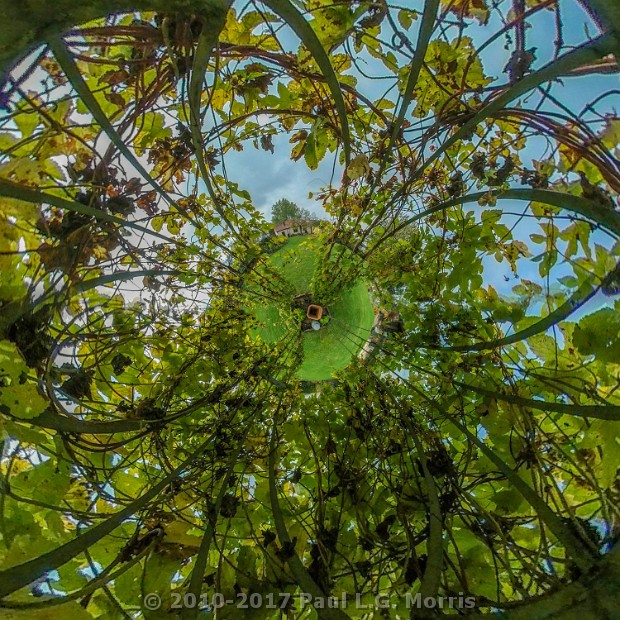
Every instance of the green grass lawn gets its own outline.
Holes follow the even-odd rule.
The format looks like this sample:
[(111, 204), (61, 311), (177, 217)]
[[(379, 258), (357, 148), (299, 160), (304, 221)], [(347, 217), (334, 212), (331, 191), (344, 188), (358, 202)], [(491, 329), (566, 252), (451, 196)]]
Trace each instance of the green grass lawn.
[[(298, 371), (298, 375), (301, 379), (309, 381), (319, 381), (331, 378), (334, 372), (347, 366), (353, 356), (357, 355), (369, 335), (374, 319), (374, 313), (365, 284), (359, 282), (351, 288), (344, 290), (338, 300), (330, 307), (331, 321), (316, 332), (307, 332), (302, 335), (304, 359)], [(272, 255), (270, 259), (287, 281), (291, 284), (295, 294), (308, 293), (317, 260), (316, 242), (313, 237), (300, 236), (290, 238), (282, 248)], [(286, 335), (286, 329), (275, 306), (265, 306), (254, 309), (255, 316), (265, 326), (257, 330), (257, 334), (267, 342), (275, 342)]]
[[(310, 281), (314, 272), (316, 261), (316, 243), (313, 238), (305, 236), (296, 236), (287, 240), (284, 246), (270, 257), (271, 262), (292, 286), (295, 294), (308, 292)], [(273, 304), (255, 308), (254, 313), (257, 318), (265, 326), (257, 333), (267, 342), (272, 343), (277, 341), (285, 335), (286, 330), (281, 320), (278, 309)]]
[(317, 332), (308, 332), (303, 335), (304, 359), (298, 371), (300, 378), (309, 381), (316, 381), (330, 378), (334, 371), (344, 368), (350, 361), (351, 357), (358, 354), (364, 342), (368, 339), (370, 330), (374, 321), (374, 313), (365, 284), (357, 283), (353, 288), (344, 291), (340, 298), (330, 308), (332, 318), (328, 324)]
[(306, 236), (297, 236), (289, 239), (283, 247), (271, 256), (271, 261), (273, 265), (279, 269), (289, 283), (293, 286), (295, 294), (299, 294), (308, 292), (310, 283), (315, 270), (317, 255), (317, 246), (315, 238)]

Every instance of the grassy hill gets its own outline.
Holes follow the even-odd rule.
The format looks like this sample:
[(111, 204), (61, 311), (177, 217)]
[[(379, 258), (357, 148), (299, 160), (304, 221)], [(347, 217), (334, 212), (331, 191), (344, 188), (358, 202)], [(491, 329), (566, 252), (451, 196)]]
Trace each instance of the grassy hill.
[[(369, 335), (374, 319), (374, 314), (366, 285), (362, 282), (357, 282), (353, 287), (344, 290), (335, 302), (330, 306), (331, 318), (330, 322), (318, 331), (308, 332), (301, 335), (304, 355), (304, 360), (298, 371), (298, 375), (302, 380), (319, 381), (331, 378), (335, 371), (344, 368), (359, 351)], [(317, 261), (317, 246), (315, 237), (300, 236), (288, 239), (284, 246), (270, 257), (271, 262), (291, 285), (296, 295), (310, 291), (310, 284)], [(271, 304), (254, 308), (254, 314), (263, 325), (256, 333), (267, 342), (274, 342), (285, 336), (287, 328), (282, 321), (277, 308)]]

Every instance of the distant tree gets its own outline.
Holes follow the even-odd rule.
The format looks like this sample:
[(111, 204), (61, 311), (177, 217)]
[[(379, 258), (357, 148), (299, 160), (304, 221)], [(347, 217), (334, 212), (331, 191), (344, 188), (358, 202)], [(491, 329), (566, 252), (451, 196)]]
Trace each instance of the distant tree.
[(290, 200), (284, 198), (277, 201), (272, 207), (272, 222), (274, 225), (278, 225), (289, 219), (309, 219), (313, 217), (311, 212), (308, 209), (302, 208)]

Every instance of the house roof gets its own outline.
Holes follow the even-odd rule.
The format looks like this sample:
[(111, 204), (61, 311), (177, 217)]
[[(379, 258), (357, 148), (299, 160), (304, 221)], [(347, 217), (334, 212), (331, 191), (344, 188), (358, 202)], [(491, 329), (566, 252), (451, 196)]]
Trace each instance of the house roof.
[(275, 232), (280, 232), (284, 230), (286, 230), (291, 227), (287, 220), (281, 224), (278, 225), (274, 227)]
[(286, 219), (283, 223), (278, 225), (279, 226), (274, 227), (275, 232), (280, 232), (288, 229), (295, 226), (307, 226), (312, 225), (312, 221), (308, 220), (294, 220)]

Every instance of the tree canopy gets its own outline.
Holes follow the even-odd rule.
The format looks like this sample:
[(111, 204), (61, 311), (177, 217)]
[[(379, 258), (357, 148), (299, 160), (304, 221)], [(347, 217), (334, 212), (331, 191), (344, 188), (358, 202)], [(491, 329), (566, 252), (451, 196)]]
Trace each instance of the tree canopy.
[(301, 220), (310, 219), (312, 216), (311, 212), (307, 209), (299, 207), (297, 204), (285, 198), (283, 198), (274, 203), (271, 209), (271, 220), (273, 224), (277, 226), (287, 220)]
[[(620, 601), (620, 210), (620, 126), (617, 79), (620, 50), (620, 6), (616, 0), (250, 0), (97, 0), (18, 3), (1, 0), (0, 55), (3, 75), (0, 108), (0, 617), (13, 619), (242, 618), (413, 618), (461, 614), (517, 620), (615, 618)], [(273, 258), (279, 244), (246, 183), (241, 155), (253, 153), (280, 158), (271, 188), (300, 167), (321, 186), (312, 195), (326, 219), (311, 239), (316, 257), (309, 294), (326, 305), (366, 283), (377, 320), (371, 339), (333, 317), (327, 327), (351, 353), (347, 364), (323, 381), (301, 381), (301, 330), (290, 305), (298, 294), (280, 264), (300, 259), (295, 251)], [(287, 329), (266, 339), (264, 317), (274, 313)], [(284, 198), (274, 205), (273, 223), (295, 206)], [(335, 609), (320, 602), (347, 594), (350, 604)]]

